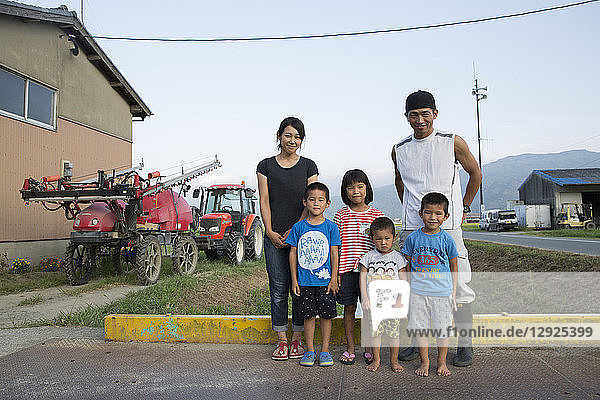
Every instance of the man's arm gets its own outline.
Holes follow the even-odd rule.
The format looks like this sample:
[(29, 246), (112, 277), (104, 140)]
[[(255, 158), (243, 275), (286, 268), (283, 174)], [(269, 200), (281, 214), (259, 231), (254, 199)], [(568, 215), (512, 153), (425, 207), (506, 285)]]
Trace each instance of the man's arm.
[(463, 205), (470, 205), (478, 191), (482, 180), (482, 174), (478, 163), (469, 149), (465, 141), (459, 136), (455, 134), (454, 146), (455, 158), (469, 175), (469, 181), (468, 181), (463, 199)]
[(396, 156), (395, 149), (393, 146), (391, 156), (393, 162), (395, 175), (395, 181), (394, 181), (396, 189), (397, 194), (401, 202), (403, 202), (403, 198), (404, 186), (400, 173), (398, 170), (396, 160)]
[(457, 262), (458, 258), (456, 257), (449, 260), (451, 273), (452, 283), (452, 292), (451, 296), (452, 300), (452, 306), (454, 311), (458, 310), (457, 309), (456, 302), (456, 296), (458, 277), (458, 269)]

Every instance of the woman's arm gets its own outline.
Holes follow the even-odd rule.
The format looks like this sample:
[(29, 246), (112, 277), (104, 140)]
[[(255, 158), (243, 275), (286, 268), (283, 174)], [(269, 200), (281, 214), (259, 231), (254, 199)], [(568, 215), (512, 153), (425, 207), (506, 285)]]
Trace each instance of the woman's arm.
[(271, 212), (269, 198), (269, 193), (267, 181), (267, 177), (259, 173), (257, 173), (259, 195), (260, 211), (262, 220), (265, 227), (265, 233), (276, 248), (282, 248), (286, 247), (285, 240), (279, 233), (273, 231), (271, 220)]
[[(307, 186), (311, 183), (316, 182), (318, 179), (318, 175), (316, 174), (308, 178), (307, 182)], [(307, 211), (306, 207), (305, 207), (298, 221), (297, 222), (304, 220), (308, 215), (308, 211)], [(284, 233), (283, 238), (284, 243), (286, 239), (289, 234), (290, 230), (289, 229)], [(262, 208), (262, 203), (261, 206)]]

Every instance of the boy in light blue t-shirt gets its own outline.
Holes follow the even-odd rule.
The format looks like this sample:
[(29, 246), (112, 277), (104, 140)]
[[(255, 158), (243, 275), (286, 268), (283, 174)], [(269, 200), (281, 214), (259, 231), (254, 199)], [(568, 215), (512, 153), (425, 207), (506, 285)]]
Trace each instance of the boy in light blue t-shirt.
[(455, 299), (458, 275), (457, 262), (458, 253), (455, 242), (449, 234), (439, 227), (449, 217), (448, 208), (448, 199), (442, 193), (428, 193), (423, 197), (419, 213), (424, 223), (424, 227), (410, 234), (401, 249), (409, 264), (411, 292), (409, 303), (409, 320), (407, 328), (412, 335), (416, 335), (421, 364), (414, 372), (420, 376), (428, 376), (429, 365), (428, 350), (428, 337), (433, 335), (437, 338), (438, 354), (437, 375), (446, 376), (450, 375), (446, 360), (449, 341), (448, 337), (452, 329), (452, 312), (457, 309)]
[(314, 335), (316, 316), (320, 316), (322, 347), (319, 357), (319, 365), (323, 367), (333, 365), (333, 359), (329, 351), (329, 342), (333, 318), (337, 315), (335, 294), (338, 290), (338, 248), (341, 244), (339, 230), (337, 225), (323, 216), (324, 211), (330, 204), (328, 187), (321, 182), (314, 182), (306, 187), (303, 202), (308, 212), (307, 218), (294, 224), (286, 240), (291, 247), (290, 252), (290, 266), (292, 281), (292, 294), (300, 297), (299, 311), (304, 321), (304, 332), (307, 349), (299, 364), (303, 366), (313, 366), (315, 361)]

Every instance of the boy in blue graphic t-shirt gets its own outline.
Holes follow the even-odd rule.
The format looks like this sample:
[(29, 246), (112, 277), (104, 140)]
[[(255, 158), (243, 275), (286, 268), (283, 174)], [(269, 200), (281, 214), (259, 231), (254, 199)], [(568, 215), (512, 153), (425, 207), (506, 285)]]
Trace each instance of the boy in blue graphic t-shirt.
[(308, 212), (307, 218), (294, 224), (286, 240), (291, 247), (290, 252), (290, 265), (292, 281), (292, 294), (300, 297), (300, 313), (304, 321), (304, 332), (307, 349), (299, 364), (305, 366), (313, 366), (315, 361), (314, 336), (316, 315), (320, 316), (322, 347), (319, 357), (319, 365), (324, 367), (333, 365), (333, 359), (329, 351), (329, 342), (333, 318), (337, 316), (335, 295), (338, 290), (338, 248), (341, 244), (340, 235), (337, 225), (322, 215), (330, 203), (328, 187), (320, 182), (312, 182), (305, 190), (303, 202)]
[(434, 335), (437, 339), (438, 353), (437, 374), (441, 376), (451, 375), (446, 362), (449, 337), (452, 327), (452, 311), (456, 310), (457, 266), (458, 251), (455, 243), (451, 236), (439, 226), (449, 217), (448, 208), (448, 200), (442, 193), (428, 193), (422, 198), (419, 214), (425, 224), (422, 228), (410, 234), (405, 241), (402, 250), (409, 264), (411, 292), (409, 303), (409, 320), (407, 329), (417, 336), (421, 365), (414, 372), (420, 376), (428, 376), (429, 365), (428, 350), (428, 337)]

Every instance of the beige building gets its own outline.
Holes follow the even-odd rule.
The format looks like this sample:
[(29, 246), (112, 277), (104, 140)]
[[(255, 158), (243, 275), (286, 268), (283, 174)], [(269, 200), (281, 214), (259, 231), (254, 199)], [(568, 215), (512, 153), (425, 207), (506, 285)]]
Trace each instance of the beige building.
[(132, 120), (142, 120), (151, 114), (150, 110), (83, 26), (74, 12), (67, 10), (65, 6), (47, 9), (4, 0), (0, 0), (0, 254), (5, 253), (9, 258), (28, 257), (35, 265), (43, 255), (62, 256), (72, 227), (72, 221), (67, 221), (62, 211), (49, 212), (39, 204), (25, 205), (19, 191), (27, 177), (39, 179), (43, 176), (61, 175), (64, 161), (72, 162), (74, 178), (96, 173), (98, 169), (126, 168), (132, 163)]

